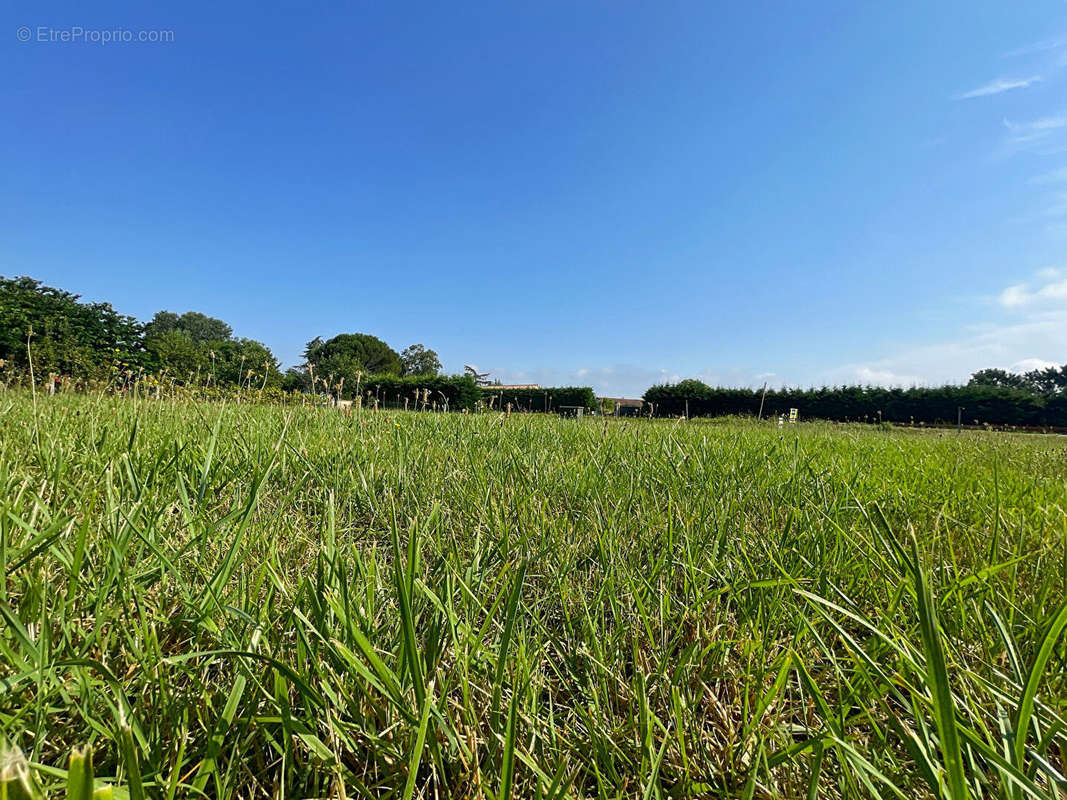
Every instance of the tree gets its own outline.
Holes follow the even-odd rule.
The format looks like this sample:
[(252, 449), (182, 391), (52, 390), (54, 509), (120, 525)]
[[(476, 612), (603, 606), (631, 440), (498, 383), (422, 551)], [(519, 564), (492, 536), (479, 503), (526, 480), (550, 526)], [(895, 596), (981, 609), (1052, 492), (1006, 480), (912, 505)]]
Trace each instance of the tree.
[(968, 386), (990, 386), (1025, 390), (1037, 394), (1053, 396), (1063, 393), (1067, 388), (1067, 363), (1061, 367), (1051, 367), (1033, 370), (1022, 374), (1009, 372), (1001, 369), (989, 368), (978, 371), (971, 376)]
[(681, 381), (673, 386), (673, 394), (677, 397), (692, 399), (705, 399), (711, 396), (711, 387), (701, 381), (694, 379), (686, 379)]
[[(490, 374), (489, 372), (482, 373), (478, 371), (476, 367), (472, 365), (464, 365), (464, 375), (471, 378), (478, 385), (483, 386), (491, 383), (488, 378)], [(494, 383), (500, 384), (499, 379)]]
[(331, 374), (337, 379), (343, 377), (350, 382), (355, 382), (357, 373), (368, 375), (402, 375), (403, 365), (400, 356), (383, 341), (369, 334), (356, 333), (352, 334), (341, 334), (325, 341), (318, 337), (308, 343), (304, 354), (309, 366), (313, 368), (317, 377), (327, 378)]
[(281, 384), (280, 364), (269, 349), (260, 342), (245, 338), (210, 343), (213, 349), (208, 353), (215, 353), (212, 362), (216, 382), (226, 384), (243, 384), (250, 387), (277, 386)]
[(440, 373), (442, 366), (437, 354), (434, 350), (425, 348), (421, 343), (411, 345), (403, 350), (400, 356), (402, 367), (402, 376), (435, 376)]
[(173, 328), (160, 332), (156, 332), (146, 337), (145, 344), (151, 368), (160, 371), (165, 371), (171, 376), (183, 381), (201, 372), (207, 373), (208, 361), (202, 347), (185, 331)]
[(1046, 395), (1057, 395), (1067, 390), (1067, 363), (1061, 367), (1052, 367), (1034, 370), (1026, 373), (1022, 376), (1031, 390)]
[(247, 338), (234, 338), (231, 326), (221, 320), (191, 310), (180, 315), (166, 310), (155, 313), (152, 321), (145, 326), (145, 343), (155, 369), (168, 371), (175, 378), (186, 379), (197, 375), (223, 385), (276, 386), (281, 384), (279, 362), (264, 344)]
[(973, 373), (968, 383), (969, 386), (992, 386), (1010, 388), (1026, 388), (1027, 380), (1021, 375), (1008, 372), (1002, 369), (988, 368)]
[(117, 361), (128, 366), (138, 366), (142, 361), (141, 325), (132, 317), (117, 313), (108, 303), (81, 303), (78, 295), (48, 286), (30, 277), (4, 278), (0, 275), (0, 358), (19, 369), (27, 368), (27, 338), (31, 329), (30, 347), (34, 368), (40, 376), (52, 372), (81, 377), (100, 377)]
[(706, 384), (696, 379), (687, 379), (674, 384), (663, 384), (652, 386), (644, 393), (643, 398), (658, 414), (672, 415), (677, 414), (700, 415), (718, 412), (722, 402), (717, 396), (718, 390), (713, 390)]
[(153, 336), (176, 330), (185, 332), (198, 344), (230, 340), (233, 335), (232, 327), (220, 320), (195, 311), (188, 311), (180, 315), (169, 311), (159, 311), (145, 327), (145, 336)]

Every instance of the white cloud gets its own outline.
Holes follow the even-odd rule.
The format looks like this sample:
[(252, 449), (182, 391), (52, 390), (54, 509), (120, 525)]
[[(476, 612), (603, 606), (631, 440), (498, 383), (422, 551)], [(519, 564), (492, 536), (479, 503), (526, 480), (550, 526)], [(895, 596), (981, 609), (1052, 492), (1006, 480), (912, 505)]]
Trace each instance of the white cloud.
[(1028, 291), (1025, 283), (1006, 287), (998, 297), (998, 302), (1003, 306), (1007, 308), (1014, 308), (1025, 304), (1028, 296)]
[(1067, 38), (1061, 38), (1057, 39), (1049, 39), (1035, 42), (1001, 54), (1003, 58), (1011, 58), (1056, 50), (1067, 47)]
[(1038, 275), (1040, 283), (1025, 283), (1013, 285), (1004, 289), (997, 298), (1000, 305), (1005, 308), (1015, 310), (1038, 306), (1045, 306), (1057, 304), (1067, 304), (1067, 278), (1062, 277), (1062, 271), (1054, 268), (1049, 268), (1041, 271)]
[(983, 368), (997, 367), (1019, 372), (1062, 364), (1067, 350), (1067, 269), (1049, 267), (1041, 270), (1030, 281), (1008, 286), (996, 297), (996, 305), (1009, 315), (999, 321), (971, 326), (956, 339), (904, 349), (890, 356), (868, 362), (844, 365), (826, 372), (823, 379), (836, 383), (858, 382), (892, 386), (907, 385), (938, 385), (948, 382), (965, 382), (971, 373)]
[(1015, 134), (1022, 136), (1047, 133), (1067, 126), (1067, 114), (1062, 115), (1043, 117), (1027, 122), (1014, 122), (1005, 118), (1003, 123), (1007, 129)]
[(1014, 124), (1007, 122), (1009, 128), (1025, 130), (1034, 130), (1039, 131), (1060, 129), (1067, 126), (1067, 114), (1064, 115), (1045, 117), (1037, 119), (1027, 123)]
[(1067, 114), (1062, 114), (1058, 116), (1049, 116), (1036, 119), (1026, 122), (1017, 122), (1004, 118), (1003, 123), (1009, 134), (1008, 143), (1014, 150), (1030, 146), (1045, 146), (1051, 142), (1054, 146), (1059, 143), (1055, 138), (1067, 128)]
[(833, 383), (867, 382), (882, 385), (940, 385), (947, 382), (964, 382), (977, 370), (989, 367), (1011, 368), (1026, 363), (1062, 363), (1062, 355), (1067, 351), (1067, 307), (1034, 313), (1025, 319), (1014, 323), (987, 325), (967, 331), (956, 340), (905, 349), (891, 356), (865, 363), (850, 364), (828, 371), (823, 379)]
[(1043, 370), (1049, 368), (1061, 366), (1055, 362), (1037, 358), (1027, 358), (1016, 362), (1009, 367), (1010, 372), (1023, 373), (1035, 370)]
[(1041, 81), (1041, 76), (1036, 75), (1024, 78), (999, 78), (985, 85), (969, 91), (955, 95), (955, 99), (970, 99), (998, 94), (1015, 89), (1026, 88)]

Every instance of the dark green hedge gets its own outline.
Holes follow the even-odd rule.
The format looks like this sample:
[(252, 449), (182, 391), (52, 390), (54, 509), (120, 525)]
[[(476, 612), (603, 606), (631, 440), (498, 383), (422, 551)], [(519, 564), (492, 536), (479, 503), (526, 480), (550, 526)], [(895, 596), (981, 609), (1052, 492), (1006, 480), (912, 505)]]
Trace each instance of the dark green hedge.
[[(880, 421), (933, 424), (957, 422), (957, 407), (964, 407), (962, 417), (965, 424), (984, 423), (1003, 425), (1044, 426), (1067, 426), (1067, 395), (1047, 397), (1022, 390), (988, 386), (947, 386), (932, 388), (891, 389), (876, 387), (847, 386), (827, 388), (768, 390), (763, 411), (765, 417), (788, 413), (790, 408), (797, 408), (801, 419), (815, 418), (842, 421)], [(687, 398), (689, 416), (716, 416), (732, 414), (758, 414), (762, 390), (711, 388), (697, 381), (684, 381), (678, 384), (652, 386), (644, 395), (645, 401), (653, 404), (656, 416), (673, 416), (685, 413)]]
[(499, 387), (483, 386), (479, 388), (483, 400), (488, 404), (490, 397), (496, 397), (494, 409), (506, 408), (507, 403), (511, 403), (513, 410), (524, 411), (556, 411), (562, 406), (578, 406), (591, 410), (596, 409), (596, 397), (591, 387), (547, 387), (539, 389), (506, 389)]
[[(473, 410), (481, 395), (473, 379), (466, 376), (416, 376), (406, 377), (384, 376), (373, 376), (364, 380), (358, 390), (364, 398), (364, 405), (371, 399), (377, 397), (382, 404), (393, 406), (403, 405), (406, 398), (409, 402), (409, 406), (413, 408), (416, 401), (416, 391), (429, 390), (428, 404), (437, 403), (439, 407), (446, 401), (450, 409), (457, 410), (465, 408)], [(346, 384), (344, 388), (346, 397), (352, 397), (356, 388)]]

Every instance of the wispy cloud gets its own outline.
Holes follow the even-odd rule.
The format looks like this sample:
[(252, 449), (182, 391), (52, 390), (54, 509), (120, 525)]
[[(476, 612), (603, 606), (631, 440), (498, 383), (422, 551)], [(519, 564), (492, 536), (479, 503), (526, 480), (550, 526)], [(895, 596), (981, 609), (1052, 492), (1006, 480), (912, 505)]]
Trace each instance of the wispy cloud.
[(1001, 58), (1013, 58), (1047, 52), (1067, 48), (1067, 37), (1062, 38), (1048, 39), (1032, 43), (1006, 52), (1002, 54)]
[(1029, 122), (1019, 123), (1005, 119), (1004, 124), (1009, 130), (1018, 132), (1045, 131), (1057, 130), (1067, 126), (1067, 114), (1062, 114), (1057, 116), (1050, 116), (1037, 119)]
[(1005, 288), (997, 298), (1000, 305), (1006, 309), (1017, 310), (1039, 306), (1058, 305), (1067, 305), (1067, 275), (1062, 270), (1050, 268), (1042, 271), (1038, 274), (1038, 281), (1016, 284)]
[(1067, 352), (1067, 307), (1033, 311), (1012, 322), (986, 325), (962, 332), (958, 338), (922, 346), (903, 349), (887, 357), (863, 363), (848, 364), (827, 372), (824, 379), (834, 383), (868, 383), (887, 386), (938, 385), (948, 382), (964, 382), (977, 370), (989, 367), (1017, 369), (1035, 365), (1063, 363), (1062, 353)]
[(1006, 368), (1018, 372), (1062, 364), (1067, 347), (1067, 269), (1051, 267), (1039, 271), (1028, 281), (1006, 287), (991, 303), (994, 309), (999, 307), (1001, 318), (970, 326), (951, 339), (901, 349), (886, 356), (859, 363), (846, 364), (827, 371), (821, 379), (836, 383), (867, 383), (886, 386), (937, 385), (946, 382), (963, 382), (977, 370), (988, 367)]
[(1009, 151), (1053, 146), (1063, 141), (1059, 137), (1067, 128), (1067, 114), (1061, 114), (1056, 116), (1048, 116), (1024, 122), (1017, 122), (1004, 118), (1003, 123), (1008, 132), (1008, 139), (1007, 144)]
[(976, 98), (998, 94), (1012, 90), (1026, 88), (1041, 81), (1041, 76), (1036, 75), (1024, 78), (999, 78), (989, 83), (975, 89), (955, 95), (955, 99), (959, 100)]

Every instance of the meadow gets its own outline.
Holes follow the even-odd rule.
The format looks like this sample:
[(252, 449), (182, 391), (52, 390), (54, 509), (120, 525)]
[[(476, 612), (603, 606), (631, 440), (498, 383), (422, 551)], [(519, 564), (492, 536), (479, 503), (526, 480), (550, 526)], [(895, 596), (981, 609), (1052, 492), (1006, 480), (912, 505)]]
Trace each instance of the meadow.
[(5, 796), (88, 797), (93, 773), (100, 796), (178, 798), (640, 798), (1067, 797), (1067, 671), (1063, 631), (1067, 623), (1067, 440), (1062, 437), (919, 431), (822, 423), (569, 419), (538, 415), (405, 413), (66, 395), (49, 397), (0, 392), (0, 616), (0, 722)]

